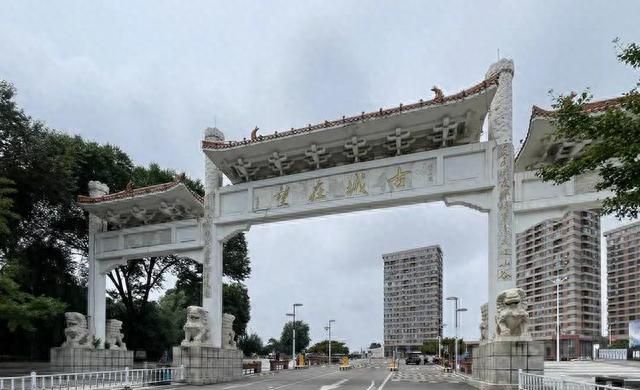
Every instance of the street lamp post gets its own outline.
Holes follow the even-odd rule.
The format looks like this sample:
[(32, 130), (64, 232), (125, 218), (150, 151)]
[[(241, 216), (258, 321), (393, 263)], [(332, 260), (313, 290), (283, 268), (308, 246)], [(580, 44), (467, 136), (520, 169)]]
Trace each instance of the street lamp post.
[(556, 285), (556, 361), (560, 363), (560, 287), (561, 283), (567, 280), (567, 277), (559, 277), (559, 276), (551, 281)]
[[(460, 325), (461, 322), (459, 318), (461, 312), (465, 312), (468, 310), (465, 308), (458, 308), (456, 311), (457, 323)], [(458, 341), (456, 336), (456, 364), (455, 362), (456, 367), (456, 371), (457, 371), (458, 357)]]
[(442, 364), (441, 358), (442, 360), (441, 351), (442, 348), (441, 343), (443, 331), (443, 328), (447, 326), (444, 323), (440, 325), (440, 331), (438, 337), (438, 357), (440, 360), (440, 364)]
[(331, 359), (331, 324), (336, 321), (334, 320), (329, 320), (328, 325), (329, 326), (325, 327), (325, 330), (328, 330), (328, 363), (330, 366), (332, 362)]
[(287, 316), (291, 316), (293, 318), (292, 327), (292, 358), (294, 361), (294, 366), (295, 364), (295, 351), (296, 333), (295, 329), (296, 321), (295, 316), (296, 318), (296, 307), (300, 307), (304, 305), (300, 303), (295, 303), (291, 306), (293, 306), (293, 312), (291, 313), (287, 313)]
[(458, 348), (458, 304), (459, 298), (454, 296), (450, 296), (452, 297), (447, 297), (447, 300), (451, 300), (454, 301), (454, 325), (455, 329), (454, 344), (454, 371), (458, 372), (457, 371)]

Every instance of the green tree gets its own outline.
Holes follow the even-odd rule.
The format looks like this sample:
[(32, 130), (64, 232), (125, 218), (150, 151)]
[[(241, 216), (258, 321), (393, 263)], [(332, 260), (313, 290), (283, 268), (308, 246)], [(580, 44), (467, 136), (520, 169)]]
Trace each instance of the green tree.
[(420, 349), (423, 354), (430, 355), (437, 355), (438, 353), (438, 340), (435, 340), (431, 339), (424, 341), (424, 342)]
[(169, 325), (165, 329), (166, 342), (168, 346), (175, 346), (180, 344), (184, 337), (183, 327), (186, 321), (186, 309), (190, 304), (184, 291), (174, 289), (170, 289), (158, 300), (159, 314)]
[(617, 349), (624, 349), (629, 348), (629, 340), (627, 339), (616, 339), (608, 345), (608, 348)]
[(15, 194), (16, 190), (12, 187), (13, 183), (11, 180), (0, 177), (0, 237), (10, 235), (9, 221), (13, 219), (18, 219), (19, 217), (16, 213), (12, 211), (14, 201), (10, 195)]
[(43, 296), (35, 297), (33, 295), (20, 291), (18, 284), (5, 275), (0, 274), (0, 319), (5, 320), (9, 331), (15, 332), (17, 328), (21, 328), (27, 331), (34, 331), (36, 322), (48, 320), (63, 312), (66, 306), (64, 303), (52, 298)]
[[(297, 354), (306, 349), (310, 342), (309, 329), (309, 325), (303, 321), (297, 320), (295, 323), (296, 338), (295, 353)], [(279, 343), (284, 353), (290, 354), (291, 352), (293, 332), (294, 326), (291, 320), (284, 325), (280, 338)]]
[[(614, 213), (619, 218), (637, 218), (640, 205), (640, 131), (640, 94), (637, 83), (635, 87), (618, 99), (616, 103), (608, 107), (602, 115), (591, 115), (588, 109), (593, 96), (588, 92), (557, 96), (553, 105), (553, 119), (556, 129), (552, 136), (554, 140), (588, 141), (579, 154), (571, 159), (564, 159), (540, 168), (537, 173), (543, 180), (563, 183), (575, 176), (596, 171), (599, 175), (599, 180), (596, 185), (596, 190), (610, 190), (614, 195), (603, 200), (603, 212), (607, 214)], [(640, 46), (632, 43), (623, 47), (619, 45), (618, 60), (636, 70), (640, 67)]]
[(279, 340), (278, 340), (274, 338), (270, 338), (265, 346), (264, 345), (263, 355), (268, 355), (272, 353), (282, 352), (282, 347), (280, 344)]
[[(223, 284), (223, 312), (236, 316), (233, 327), (237, 336), (245, 335), (246, 327), (250, 319), (250, 302), (247, 289), (242, 282), (248, 277), (251, 271), (246, 240), (244, 233), (239, 233), (228, 240), (223, 247), (223, 274), (230, 282)], [(190, 305), (202, 305), (202, 265), (194, 262), (182, 262), (177, 265), (176, 275), (177, 281), (175, 286), (176, 290), (184, 291)]]
[[(329, 342), (328, 340), (324, 340), (317, 343), (312, 346), (308, 349), (308, 352), (321, 354), (328, 355), (328, 350)], [(331, 342), (331, 350), (332, 354), (340, 354), (349, 355), (349, 349), (345, 343), (333, 340)]]
[(255, 354), (261, 354), (264, 349), (263, 343), (260, 337), (255, 333), (247, 335), (247, 334), (238, 337), (237, 347), (242, 350), (245, 356), (249, 357)]

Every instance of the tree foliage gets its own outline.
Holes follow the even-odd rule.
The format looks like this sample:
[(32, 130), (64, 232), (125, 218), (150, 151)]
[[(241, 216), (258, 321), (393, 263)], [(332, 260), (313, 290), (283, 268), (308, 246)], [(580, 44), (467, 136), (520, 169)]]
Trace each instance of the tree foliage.
[(13, 182), (7, 178), (0, 177), (0, 237), (6, 236), (10, 234), (9, 221), (20, 218), (13, 210), (13, 204), (14, 202), (11, 196), (17, 191), (13, 187)]
[[(554, 110), (553, 119), (556, 129), (553, 138), (557, 140), (584, 141), (588, 142), (579, 155), (574, 158), (561, 160), (538, 169), (538, 174), (543, 180), (563, 183), (575, 176), (596, 171), (599, 175), (599, 180), (596, 185), (596, 190), (609, 190), (613, 192), (613, 196), (606, 198), (603, 203), (603, 212), (607, 214), (614, 213), (619, 218), (637, 218), (640, 205), (640, 92), (637, 85), (618, 99), (617, 104), (610, 106), (603, 114), (595, 115), (585, 109), (592, 99), (592, 95), (587, 91), (580, 94), (573, 93), (556, 97), (553, 106)], [(633, 43), (619, 48), (618, 60), (636, 70), (640, 67), (640, 46)]]
[[(335, 354), (340, 354), (349, 355), (349, 349), (345, 343), (335, 340), (331, 340), (331, 351), (332, 355)], [(328, 355), (329, 340), (324, 340), (317, 343), (310, 347), (307, 352), (323, 354), (324, 355)]]
[[(78, 195), (87, 193), (89, 180), (97, 180), (107, 184), (112, 192), (123, 190), (130, 181), (135, 188), (174, 180), (176, 172), (153, 163), (146, 167), (135, 166), (128, 155), (116, 146), (91, 142), (79, 137), (58, 132), (31, 118), (15, 102), (16, 89), (9, 83), (0, 80), (0, 272), (3, 278), (2, 313), (0, 317), (0, 344), (4, 353), (35, 359), (46, 359), (50, 347), (59, 345), (63, 340), (64, 319), (59, 308), (64, 302), (67, 310), (86, 313), (86, 292), (88, 236), (88, 217), (75, 202)], [(123, 319), (127, 345), (133, 348), (146, 349), (152, 358), (182, 338), (182, 325), (185, 317), (180, 308), (201, 304), (201, 266), (199, 275), (194, 261), (171, 257), (138, 259), (113, 271), (109, 276), (113, 286), (108, 303), (108, 317)], [(233, 327), (242, 335), (249, 319), (249, 301), (246, 288), (240, 284), (250, 273), (249, 258), (246, 252), (246, 243), (243, 236), (233, 238), (225, 247), (225, 275), (234, 282), (225, 288), (225, 310), (240, 318)], [(159, 302), (149, 301), (152, 294), (161, 290), (170, 273), (178, 277), (187, 276), (185, 269), (193, 271), (185, 280), (196, 283), (178, 283), (175, 290)], [(185, 178), (185, 184), (193, 191), (202, 195), (205, 189), (197, 179)], [(32, 316), (23, 315), (27, 307)], [(43, 304), (51, 309), (47, 313)], [(37, 319), (50, 318), (46, 322)]]
[(437, 340), (429, 339), (431, 340), (426, 340), (420, 348), (420, 350), (423, 354), (430, 355), (437, 355), (438, 353), (438, 340)]
[(255, 333), (250, 334), (246, 334), (239, 337), (237, 343), (239, 349), (243, 351), (244, 355), (248, 357), (252, 356), (256, 354), (261, 354), (264, 349), (263, 343), (260, 337)]
[(263, 353), (264, 355), (268, 355), (273, 353), (277, 353), (282, 351), (282, 346), (280, 345), (280, 341), (274, 338), (270, 338), (267, 342), (268, 343), (264, 346)]
[[(296, 338), (295, 353), (297, 354), (306, 349), (310, 343), (309, 326), (308, 324), (299, 320), (295, 321)], [(294, 328), (293, 321), (289, 321), (284, 326), (280, 337), (279, 344), (281, 349), (279, 352), (290, 354), (291, 352), (293, 337), (293, 330)]]
[(36, 297), (30, 294), (20, 291), (18, 284), (7, 276), (0, 274), (0, 319), (5, 320), (9, 329), (12, 333), (19, 327), (27, 331), (35, 331), (35, 322), (43, 321), (55, 316), (63, 312), (66, 306), (64, 303), (52, 298), (43, 296)]

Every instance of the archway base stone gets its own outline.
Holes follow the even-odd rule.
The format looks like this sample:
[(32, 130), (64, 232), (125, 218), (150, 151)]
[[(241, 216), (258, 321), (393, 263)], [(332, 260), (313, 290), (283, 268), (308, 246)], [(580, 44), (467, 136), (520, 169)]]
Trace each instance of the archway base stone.
[(133, 367), (134, 359), (134, 351), (105, 349), (97, 349), (66, 347), (55, 347), (50, 349), (50, 366), (57, 372), (82, 372), (112, 370), (119, 370), (128, 367)]
[(519, 369), (526, 373), (543, 375), (544, 369), (544, 343), (540, 341), (517, 341), (517, 336), (506, 340), (491, 341), (481, 344), (472, 351), (472, 379), (469, 384), (481, 389), (518, 389), (518, 375)]
[(208, 346), (175, 346), (173, 349), (173, 366), (177, 367), (184, 366), (184, 372), (185, 380), (188, 384), (195, 385), (202, 385), (226, 382), (242, 379), (242, 359), (243, 355), (242, 351), (233, 349), (225, 349)]

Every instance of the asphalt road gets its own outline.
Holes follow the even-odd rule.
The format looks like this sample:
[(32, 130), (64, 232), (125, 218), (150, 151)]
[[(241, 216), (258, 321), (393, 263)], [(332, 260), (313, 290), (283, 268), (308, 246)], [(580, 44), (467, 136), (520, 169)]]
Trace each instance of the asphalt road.
[(385, 367), (371, 367), (354, 368), (350, 370), (340, 371), (335, 367), (317, 367), (301, 370), (286, 370), (273, 374), (245, 378), (239, 381), (227, 383), (197, 387), (186, 386), (190, 390), (340, 390), (393, 390), (408, 389), (453, 390), (471, 390), (471, 387), (463, 383), (455, 383), (456, 379), (442, 376), (436, 369), (423, 366), (417, 367), (409, 367), (401, 366), (399, 373), (391, 372)]

